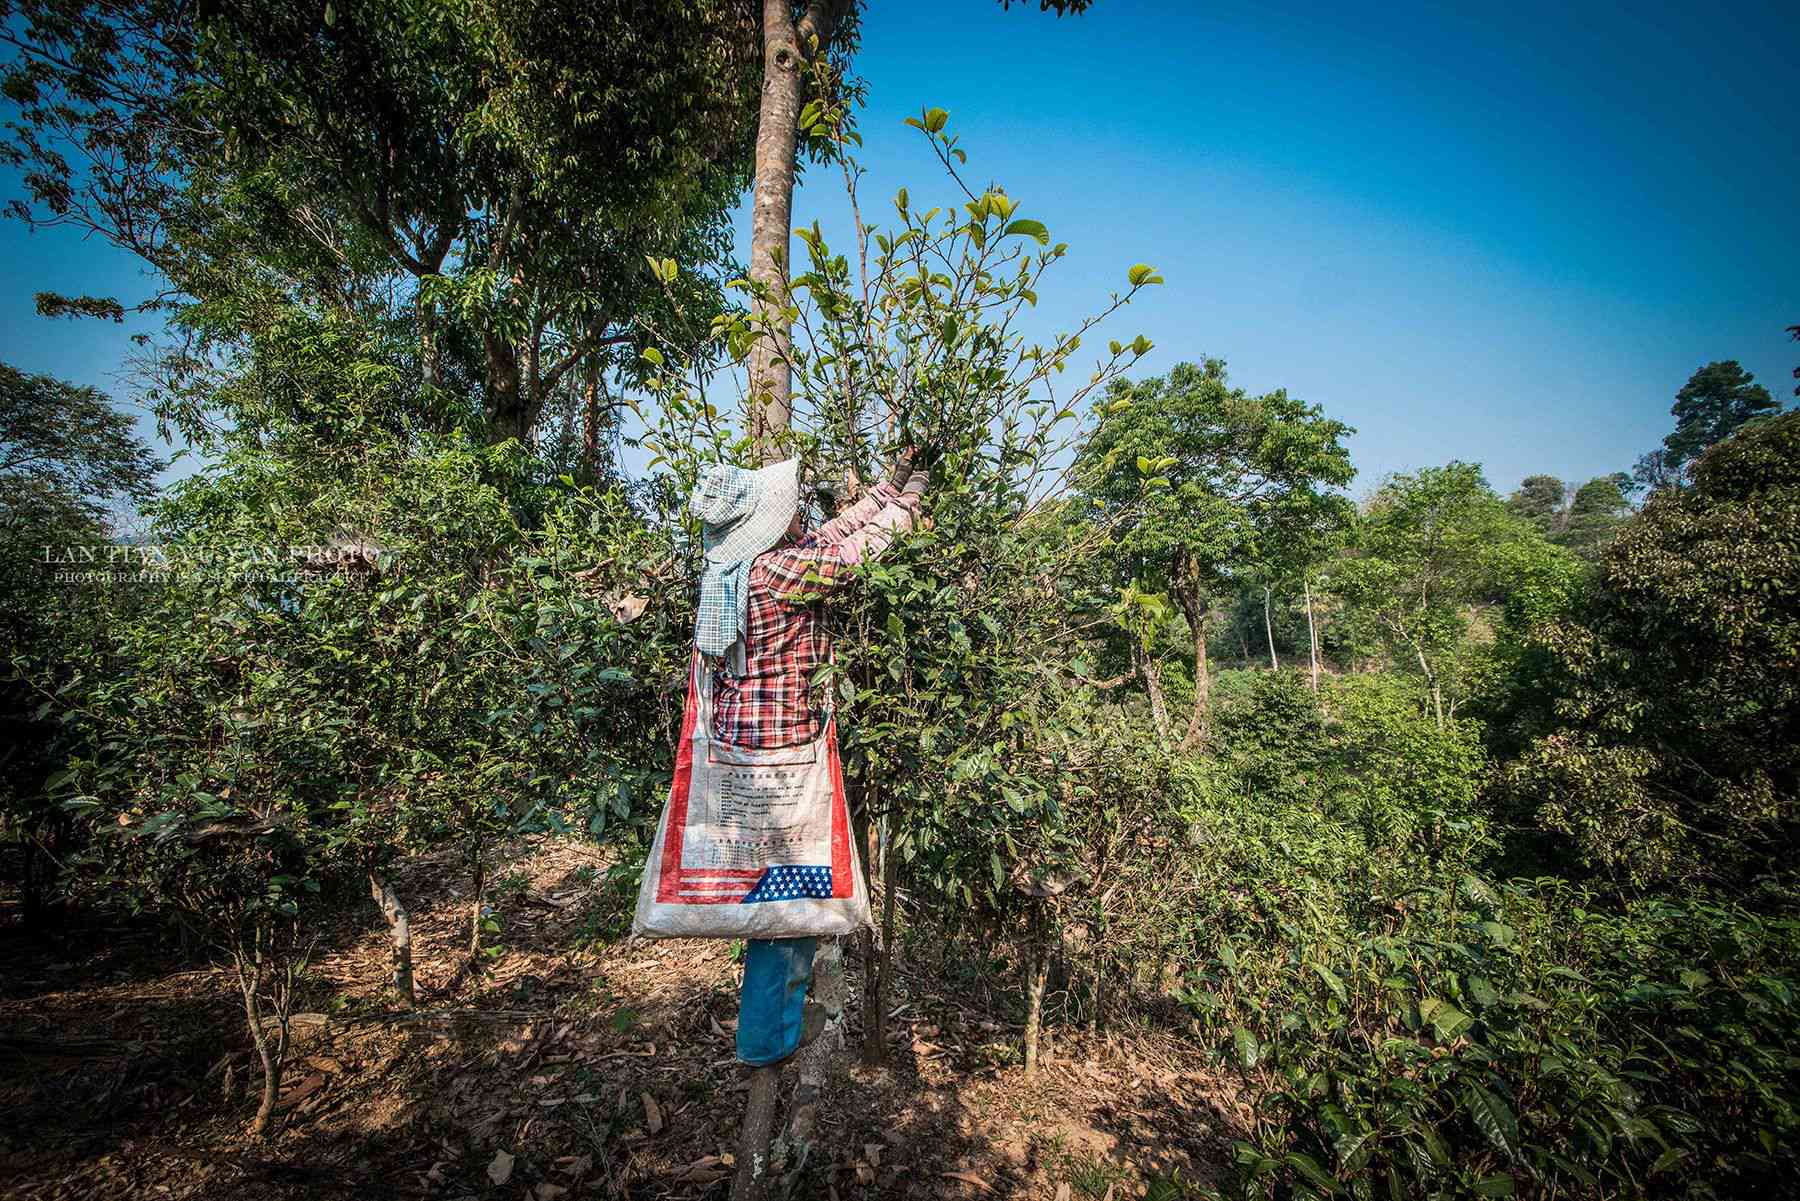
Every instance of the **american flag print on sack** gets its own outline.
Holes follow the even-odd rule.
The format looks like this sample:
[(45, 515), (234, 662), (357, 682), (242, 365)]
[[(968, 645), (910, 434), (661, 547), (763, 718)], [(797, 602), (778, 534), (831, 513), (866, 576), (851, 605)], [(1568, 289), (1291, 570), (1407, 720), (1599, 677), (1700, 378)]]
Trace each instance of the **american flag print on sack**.
[(744, 903), (787, 900), (799, 898), (828, 898), (832, 896), (832, 868), (824, 865), (770, 866), (748, 895), (743, 898)]

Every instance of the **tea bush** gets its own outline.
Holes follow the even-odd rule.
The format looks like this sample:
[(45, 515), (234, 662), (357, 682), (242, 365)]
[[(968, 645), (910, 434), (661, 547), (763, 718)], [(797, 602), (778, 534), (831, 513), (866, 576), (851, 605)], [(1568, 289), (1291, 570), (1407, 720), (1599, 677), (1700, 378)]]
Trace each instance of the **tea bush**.
[(1784, 1190), (1800, 1085), (1800, 921), (1773, 886), (1729, 902), (1694, 894), (1624, 902), (1558, 877), (1490, 883), (1481, 870), (1497, 846), (1476, 792), (1485, 769), (1478, 728), (1454, 721), (1440, 734), (1416, 683), (1383, 675), (1332, 680), (1315, 705), (1302, 677), (1263, 673), (1221, 712), (1221, 755), (1177, 766), (1174, 777), (1187, 846), (1176, 891), (1192, 899), (1190, 969), (1180, 994), (1200, 1033), (1241, 1073), (1257, 1106), (1228, 1191), (1237, 1196), (1455, 1197), (1524, 1195), (1734, 1197)]
[(1656, 901), (1605, 912), (1586, 891), (1551, 878), (1492, 886), (1474, 874), (1446, 875), (1437, 885), (1379, 899), (1376, 918), (1354, 933), (1296, 926), (1279, 945), (1277, 971), (1252, 978), (1233, 939), (1220, 940), (1214, 962), (1222, 1003), (1210, 1017), (1231, 1058), (1260, 1095), (1252, 1140), (1238, 1144), (1238, 1195), (1443, 1197), (1533, 1195), (1715, 1197), (1774, 1195), (1788, 1188), (1800, 1074), (1799, 924), (1725, 903)]

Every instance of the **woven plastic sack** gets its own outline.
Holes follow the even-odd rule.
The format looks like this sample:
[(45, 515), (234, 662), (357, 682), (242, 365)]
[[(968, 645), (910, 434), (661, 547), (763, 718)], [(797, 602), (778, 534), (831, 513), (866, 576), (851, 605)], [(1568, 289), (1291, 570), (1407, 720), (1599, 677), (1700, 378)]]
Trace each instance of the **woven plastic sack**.
[(719, 741), (714, 734), (712, 673), (694, 656), (673, 783), (643, 875), (633, 932), (654, 937), (791, 938), (848, 933), (871, 924), (867, 885), (853, 845), (837, 745), (835, 715), (828, 716), (818, 739), (799, 745), (766, 751)]

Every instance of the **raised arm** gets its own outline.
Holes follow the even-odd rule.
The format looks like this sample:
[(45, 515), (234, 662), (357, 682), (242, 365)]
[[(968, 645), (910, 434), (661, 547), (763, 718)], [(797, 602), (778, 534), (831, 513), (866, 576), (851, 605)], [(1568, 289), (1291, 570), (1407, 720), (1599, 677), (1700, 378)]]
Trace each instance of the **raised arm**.
[[(856, 530), (835, 543), (834, 548), (843, 563), (850, 566), (873, 560), (886, 550), (897, 535), (911, 528), (916, 518), (926, 482), (924, 473), (915, 472), (890, 500), (885, 500), (876, 513)], [(887, 483), (879, 487), (892, 488)]]
[[(900, 490), (884, 483), (872, 491), (874, 515), (860, 521), (854, 530), (829, 545), (814, 543), (767, 552), (758, 558), (753, 573), (753, 584), (760, 576), (776, 597), (787, 603), (807, 603), (843, 583), (850, 568), (878, 557), (898, 534), (912, 527), (927, 480), (922, 473), (914, 473)], [(866, 497), (837, 520), (852, 516), (857, 507), (872, 499)], [(884, 495), (873, 495), (886, 488)]]
[(900, 488), (891, 482), (883, 481), (867, 491), (846, 510), (814, 531), (807, 545), (823, 547), (835, 545), (875, 518), (884, 506), (899, 496)]

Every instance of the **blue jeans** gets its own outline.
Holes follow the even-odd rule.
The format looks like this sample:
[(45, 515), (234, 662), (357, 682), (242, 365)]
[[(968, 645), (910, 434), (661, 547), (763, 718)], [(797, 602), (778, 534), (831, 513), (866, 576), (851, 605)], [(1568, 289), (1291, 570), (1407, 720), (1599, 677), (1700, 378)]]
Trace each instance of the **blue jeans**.
[(801, 1034), (804, 1008), (817, 942), (816, 938), (770, 940), (752, 939), (747, 941), (736, 1041), (738, 1060), (750, 1065), (760, 1066), (779, 1062), (796, 1052)]

